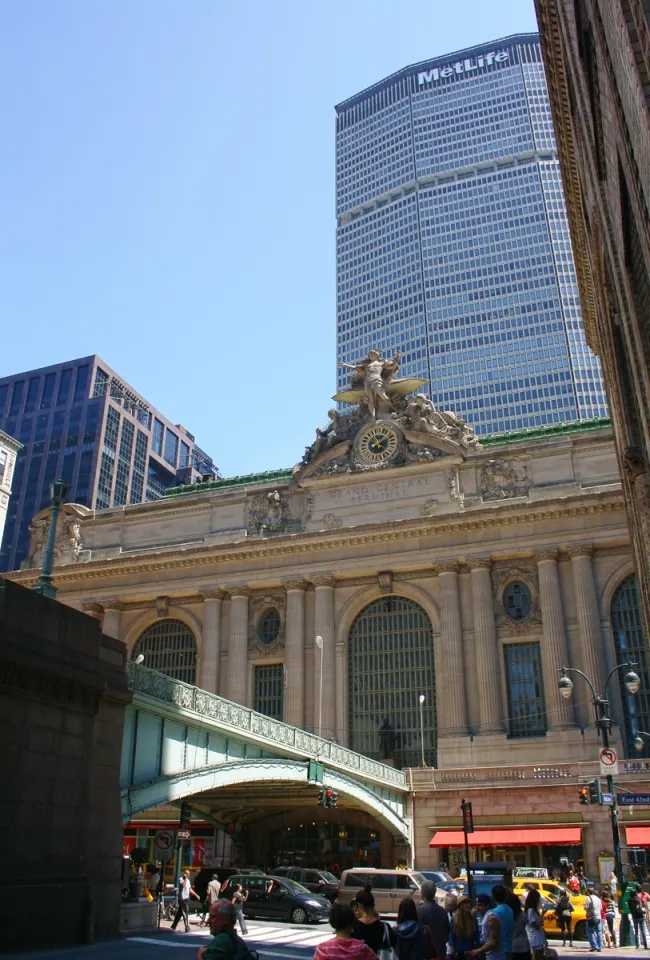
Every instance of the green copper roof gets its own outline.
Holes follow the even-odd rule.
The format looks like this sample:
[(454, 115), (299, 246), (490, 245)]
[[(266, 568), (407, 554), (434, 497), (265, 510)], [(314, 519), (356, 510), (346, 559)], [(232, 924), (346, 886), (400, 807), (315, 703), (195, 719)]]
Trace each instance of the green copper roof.
[[(542, 427), (524, 429), (511, 432), (487, 435), (480, 438), (482, 446), (486, 447), (522, 443), (533, 440), (567, 436), (611, 427), (611, 419), (602, 417), (588, 420), (569, 421)], [(195, 494), (212, 490), (220, 490), (269, 482), (290, 480), (292, 476), (292, 469), (278, 469), (265, 472), (233, 477), (199, 484), (183, 485), (167, 489), (165, 497), (171, 497)]]

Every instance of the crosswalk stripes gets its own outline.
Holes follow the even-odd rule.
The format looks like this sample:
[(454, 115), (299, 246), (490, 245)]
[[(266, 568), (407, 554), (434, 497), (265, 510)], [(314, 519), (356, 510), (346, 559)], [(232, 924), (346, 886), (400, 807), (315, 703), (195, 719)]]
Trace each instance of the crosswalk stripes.
[(283, 943), (289, 946), (316, 946), (320, 943), (332, 937), (333, 933), (328, 923), (312, 927), (301, 926), (289, 924), (274, 924), (266, 922), (252, 921), (247, 921), (248, 933), (245, 938), (248, 943), (269, 943), (278, 944)]

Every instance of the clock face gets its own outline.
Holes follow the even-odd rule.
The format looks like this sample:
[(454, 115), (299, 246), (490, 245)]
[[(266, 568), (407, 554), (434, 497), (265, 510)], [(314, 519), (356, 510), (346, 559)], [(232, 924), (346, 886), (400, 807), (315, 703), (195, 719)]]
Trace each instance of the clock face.
[(382, 423), (375, 423), (365, 429), (359, 437), (358, 446), (359, 455), (364, 462), (371, 464), (380, 464), (388, 461), (398, 452), (398, 436), (396, 431), (389, 425)]

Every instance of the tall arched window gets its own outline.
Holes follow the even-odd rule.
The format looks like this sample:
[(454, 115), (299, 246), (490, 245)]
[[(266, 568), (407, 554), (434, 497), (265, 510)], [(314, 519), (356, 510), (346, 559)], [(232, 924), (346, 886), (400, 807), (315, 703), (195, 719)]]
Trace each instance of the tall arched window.
[[(611, 606), (611, 618), (618, 664), (631, 660), (637, 663), (636, 671), (642, 680), (639, 692), (635, 695), (629, 694), (624, 685), (624, 671), (619, 672), (621, 696), (623, 708), (628, 756), (639, 756), (632, 744), (637, 729), (650, 732), (650, 674), (646, 649), (646, 641), (642, 627), (636, 578), (633, 574), (621, 584), (614, 595)], [(647, 745), (641, 756), (650, 756)]]
[(436, 748), (435, 695), (432, 627), (426, 612), (415, 602), (401, 597), (391, 596), (373, 601), (355, 619), (350, 630), (348, 647), (349, 705), (349, 736), (352, 749), (375, 759), (393, 758), (397, 767), (420, 766), (422, 761), (422, 744), (419, 697), (423, 694), (424, 750), (427, 765), (435, 766)]
[(183, 621), (176, 619), (164, 619), (153, 624), (141, 634), (134, 647), (132, 654), (133, 659), (140, 655), (144, 655), (144, 665), (176, 679), (191, 684), (196, 683), (196, 641), (193, 633)]

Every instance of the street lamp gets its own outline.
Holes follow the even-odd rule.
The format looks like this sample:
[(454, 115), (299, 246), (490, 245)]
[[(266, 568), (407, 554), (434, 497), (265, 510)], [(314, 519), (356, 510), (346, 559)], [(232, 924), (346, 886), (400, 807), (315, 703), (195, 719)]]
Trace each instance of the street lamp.
[(319, 688), (318, 709), (318, 737), (322, 736), (322, 702), (323, 680), (323, 637), (319, 635), (315, 637), (315, 643), (320, 652)]
[(58, 517), (64, 500), (69, 488), (62, 480), (58, 479), (50, 483), (50, 498), (51, 510), (50, 523), (47, 542), (42, 562), (41, 572), (37, 583), (32, 586), (32, 590), (50, 598), (54, 599), (56, 595), (56, 590), (53, 585), (51, 573), (52, 574)]
[(650, 740), (650, 733), (643, 731), (637, 731), (635, 736), (633, 742), (634, 747), (637, 752), (642, 752), (645, 746), (644, 740), (643, 738)]
[[(627, 669), (624, 679), (624, 684), (629, 693), (636, 694), (639, 690), (641, 681), (638, 675), (632, 668), (638, 665), (634, 663), (626, 662), (613, 668), (607, 678), (603, 695), (597, 694), (593, 683), (580, 669), (562, 667), (558, 685), (561, 695), (567, 700), (572, 694), (574, 685), (568, 674), (575, 673), (583, 677), (590, 689), (596, 717), (596, 727), (602, 737), (604, 747), (609, 748), (609, 733), (611, 729), (611, 719), (609, 715), (610, 702), (608, 698), (609, 685), (614, 675), (622, 670)], [(615, 787), (612, 773), (607, 775), (607, 790), (612, 795), (611, 812), (611, 822), (616, 874), (622, 886), (622, 893), (625, 890), (622, 859)], [(626, 914), (622, 914), (621, 933), (621, 946), (628, 946), (632, 945), (629, 921)], [(636, 737), (634, 743), (637, 750), (640, 737)]]
[(425, 695), (420, 693), (419, 700), (420, 723), (421, 745), (421, 752), (422, 768), (427, 766), (425, 758), (424, 739), (423, 707), (425, 702)]

